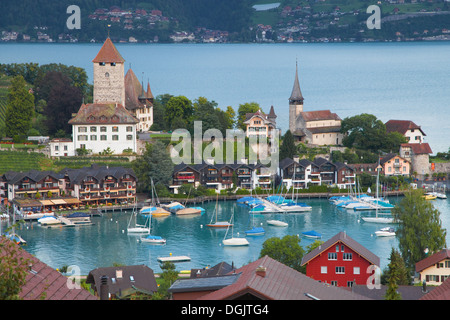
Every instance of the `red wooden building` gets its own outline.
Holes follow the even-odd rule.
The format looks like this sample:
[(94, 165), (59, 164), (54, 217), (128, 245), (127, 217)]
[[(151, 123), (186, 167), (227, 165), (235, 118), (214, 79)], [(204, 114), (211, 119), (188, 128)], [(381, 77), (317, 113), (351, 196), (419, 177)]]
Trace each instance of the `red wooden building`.
[(372, 276), (371, 280), (375, 280), (373, 266), (379, 267), (380, 263), (380, 258), (368, 250), (346, 234), (345, 232), (340, 232), (318, 247), (303, 257), (301, 265), (306, 265), (306, 275), (316, 280), (333, 285), (343, 287), (350, 287), (355, 284), (360, 285), (366, 285), (369, 277)]

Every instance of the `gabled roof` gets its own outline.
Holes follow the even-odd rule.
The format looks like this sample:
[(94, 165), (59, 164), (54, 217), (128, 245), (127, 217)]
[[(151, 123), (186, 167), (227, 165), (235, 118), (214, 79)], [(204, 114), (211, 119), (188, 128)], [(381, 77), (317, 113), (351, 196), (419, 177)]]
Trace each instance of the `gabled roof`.
[(437, 263), (446, 259), (450, 258), (450, 250), (448, 249), (444, 249), (440, 251), (416, 263), (415, 268), (416, 268), (416, 272), (420, 272), (429, 267)]
[(432, 152), (431, 148), (428, 143), (404, 143), (406, 144), (401, 144), (401, 147), (410, 147), (414, 155), (423, 154), (431, 154)]
[(309, 253), (305, 255), (302, 259), (301, 265), (305, 265), (310, 261), (314, 259), (322, 253), (339, 242), (343, 243), (356, 252), (369, 262), (375, 265), (380, 266), (380, 258), (364, 247), (349, 236), (344, 232), (340, 232), (334, 236), (324, 243)]
[(108, 281), (109, 293), (121, 296), (122, 293), (139, 291), (149, 294), (155, 293), (158, 289), (154, 274), (152, 269), (145, 265), (134, 265), (132, 266), (106, 267), (95, 269), (89, 272), (86, 283), (91, 284), (95, 287), (96, 291), (100, 293), (101, 280), (102, 276), (108, 276)]
[(426, 135), (423, 131), (420, 126), (416, 125), (413, 121), (407, 120), (389, 120), (389, 121), (385, 123), (387, 133), (394, 132), (398, 132), (404, 135), (408, 130), (412, 130), (417, 129), (421, 131), (421, 132), (424, 136)]
[(275, 124), (275, 120), (276, 116), (273, 118), (271, 118), (260, 109), (257, 112), (253, 113), (246, 113), (246, 120), (242, 123), (247, 124), (248, 124), (252, 118), (257, 117), (261, 118), (264, 122), (266, 124), (276, 125)]
[[(4, 237), (0, 237), (0, 242), (9, 243), (17, 247), (15, 250), (17, 259), (29, 260), (29, 266), (26, 272), (26, 281), (19, 294), (20, 298), (27, 300), (38, 300), (42, 299), (49, 300), (99, 300), (95, 296), (85, 289), (68, 286), (68, 278), (41, 261), (14, 243)], [(7, 252), (0, 250), (0, 258)]]
[(94, 164), (90, 167), (85, 167), (77, 169), (67, 168), (60, 171), (61, 178), (67, 175), (69, 179), (72, 184), (81, 184), (82, 180), (89, 176), (99, 181), (103, 179), (107, 176), (112, 176), (117, 179), (120, 179), (127, 174), (137, 178), (132, 168), (99, 166)]
[(421, 300), (450, 300), (450, 278), (449, 276), (442, 284), (435, 288), (420, 299)]
[[(141, 83), (131, 68), (126, 73), (124, 82), (125, 84), (125, 107), (129, 110), (137, 109), (145, 107), (142, 101), (142, 94), (145, 99), (149, 99), (149, 93), (144, 91)], [(147, 101), (144, 103), (151, 105), (151, 101)], [(151, 91), (150, 94), (153, 98)], [(148, 85), (148, 91), (149, 89), (149, 83)]]
[(335, 113), (333, 113), (329, 110), (317, 110), (319, 111), (314, 111), (302, 112), (300, 113), (302, 117), (305, 121), (317, 121), (330, 120), (334, 120), (338, 121), (342, 119)]
[(405, 159), (404, 159), (397, 154), (395, 153), (390, 153), (384, 156), (384, 157), (380, 159), (380, 164), (383, 164), (387, 162), (396, 157), (397, 157), (404, 161), (408, 161)]
[(227, 274), (231, 272), (235, 269), (233, 265), (228, 264), (227, 262), (223, 261), (214, 266), (210, 268), (196, 269), (191, 269), (191, 273), (190, 278), (206, 277), (221, 276)]
[(97, 55), (92, 62), (97, 63), (102, 63), (100, 62), (109, 63), (124, 63), (125, 61), (110, 39), (109, 37), (108, 37), (100, 50)]
[(169, 289), (168, 291), (172, 293), (187, 292), (205, 291), (218, 290), (228, 286), (234, 283), (239, 278), (240, 274), (231, 274), (227, 275), (216, 276), (206, 277), (192, 278), (182, 279), (176, 280)]
[(199, 300), (226, 300), (239, 299), (248, 296), (266, 300), (311, 300), (315, 298), (326, 300), (369, 300), (369, 299), (341, 288), (334, 286), (328, 286), (310, 278), (303, 274), (267, 256), (265, 256), (234, 271), (240, 276), (235, 282), (221, 289), (200, 297)]
[(114, 103), (93, 103), (91, 104), (83, 104), (80, 108), (78, 112), (68, 123), (73, 125), (76, 124), (135, 124), (139, 122), (122, 104)]

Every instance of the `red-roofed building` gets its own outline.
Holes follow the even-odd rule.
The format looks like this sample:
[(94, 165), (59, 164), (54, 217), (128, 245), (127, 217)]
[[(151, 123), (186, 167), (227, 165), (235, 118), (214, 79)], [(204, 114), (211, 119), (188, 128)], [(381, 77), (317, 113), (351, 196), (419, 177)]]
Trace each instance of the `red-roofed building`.
[(440, 285), (447, 280), (450, 275), (450, 249), (444, 249), (416, 263), (415, 267), (418, 274), (419, 272), (419, 279), (421, 282), (425, 280), (427, 284), (434, 285)]
[(200, 297), (199, 300), (247, 300), (245, 299), (258, 300), (369, 300), (367, 298), (347, 290), (332, 286), (328, 286), (316, 281), (293, 269), (267, 256), (263, 257), (236, 270), (232, 274), (236, 275), (236, 280), (232, 284)]
[(385, 123), (387, 133), (396, 132), (401, 133), (407, 139), (408, 143), (414, 144), (419, 143), (423, 143), (424, 137), (426, 135), (423, 131), (420, 126), (416, 125), (413, 121), (407, 120), (390, 120)]
[(373, 275), (372, 266), (380, 267), (380, 258), (375, 255), (346, 234), (345, 232), (340, 232), (318, 247), (303, 257), (301, 264), (302, 266), (306, 265), (306, 275), (311, 278), (332, 285), (342, 287), (350, 287), (354, 284), (363, 285), (367, 283), (369, 277)]
[(411, 162), (412, 169), (411, 167), (412, 172), (416, 172), (419, 175), (424, 175), (430, 172), (430, 167), (429, 156), (432, 152), (431, 148), (428, 143), (404, 143), (406, 144), (401, 144), (400, 149), (400, 156), (405, 159)]
[(450, 300), (450, 278), (447, 278), (441, 285), (435, 288), (420, 299), (421, 300)]
[[(97, 300), (97, 298), (88, 291), (75, 284), (65, 276), (55, 270), (9, 240), (4, 237), (0, 237), (0, 243), (5, 244), (10, 243), (17, 247), (14, 251), (17, 259), (22, 260), (21, 259), (29, 261), (25, 284), (20, 291), (19, 295), (20, 299), (29, 300)], [(0, 257), (7, 254), (1, 245), (0, 247)]]

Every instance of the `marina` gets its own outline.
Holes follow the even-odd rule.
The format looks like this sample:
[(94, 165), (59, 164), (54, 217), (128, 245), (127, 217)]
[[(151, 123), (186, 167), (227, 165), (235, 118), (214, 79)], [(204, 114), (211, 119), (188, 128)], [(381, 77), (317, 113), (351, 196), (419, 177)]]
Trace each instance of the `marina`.
[[(387, 265), (391, 248), (398, 246), (396, 236), (384, 237), (375, 236), (375, 232), (384, 227), (391, 226), (395, 228), (395, 224), (370, 223), (364, 222), (363, 217), (375, 217), (375, 212), (349, 210), (336, 207), (327, 199), (312, 198), (304, 200), (313, 210), (297, 213), (250, 214), (248, 206), (239, 203), (235, 200), (218, 200), (217, 205), (217, 220), (229, 222), (233, 214), (233, 231), (234, 237), (246, 239), (249, 244), (244, 246), (225, 246), (222, 242), (226, 236), (227, 228), (209, 228), (205, 226), (215, 219), (216, 211), (216, 200), (204, 202), (202, 206), (205, 210), (204, 214), (188, 215), (179, 216), (175, 214), (153, 218), (151, 224), (151, 233), (166, 239), (165, 244), (153, 245), (140, 241), (141, 234), (128, 234), (126, 231), (132, 210), (105, 210), (101, 215), (91, 216), (91, 224), (81, 227), (44, 227), (35, 222), (28, 221), (20, 224), (15, 231), (26, 243), (23, 248), (55, 269), (65, 265), (79, 265), (82, 274), (88, 274), (93, 268), (111, 266), (116, 263), (129, 265), (146, 264), (156, 272), (160, 272), (160, 257), (167, 257), (190, 257), (176, 263), (177, 270), (206, 267), (224, 261), (240, 266), (258, 259), (264, 241), (272, 237), (282, 238), (286, 235), (298, 235), (301, 240), (300, 245), (305, 248), (318, 239), (304, 237), (302, 233), (313, 230), (321, 235), (320, 241), (325, 241), (343, 230), (361, 244), (380, 258), (382, 269)], [(450, 228), (450, 199), (435, 199), (432, 203), (441, 213), (442, 226)], [(251, 225), (263, 227), (265, 232), (261, 235), (247, 236), (245, 232)], [(393, 196), (388, 199), (394, 205), (401, 200), (402, 196)], [(138, 223), (144, 223), (148, 217), (143, 214), (137, 214)], [(284, 222), (283, 227), (271, 224), (275, 220)], [(2, 219), (2, 230), (5, 231), (8, 222)], [(231, 237), (231, 228), (227, 237)]]

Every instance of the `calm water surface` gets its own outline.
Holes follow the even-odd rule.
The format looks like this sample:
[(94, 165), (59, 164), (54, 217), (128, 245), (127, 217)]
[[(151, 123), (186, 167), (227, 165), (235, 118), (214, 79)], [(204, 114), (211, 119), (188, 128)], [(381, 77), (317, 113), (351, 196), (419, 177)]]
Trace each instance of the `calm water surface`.
[[(430, 143), (434, 153), (448, 150), (450, 144), (443, 132), (450, 130), (449, 112), (450, 108), (450, 42), (420, 42), (412, 43), (271, 44), (116, 44), (118, 49), (126, 61), (125, 72), (131, 67), (139, 78), (149, 82), (154, 95), (169, 93), (173, 95), (184, 95), (193, 101), (201, 96), (217, 102), (220, 107), (232, 106), (237, 112), (239, 104), (256, 101), (266, 113), (272, 104), (278, 116), (277, 123), (283, 132), (288, 129), (288, 100), (293, 86), (296, 59), (299, 66), (300, 84), (305, 101), (304, 111), (330, 109), (342, 118), (363, 113), (372, 113), (384, 122), (390, 119), (407, 119), (421, 125), (426, 134), (425, 141)], [(42, 64), (61, 63), (85, 68), (92, 84), (93, 69), (92, 61), (102, 45), (98, 44), (0, 44), (0, 63), (36, 62)]]
[[(187, 255), (191, 257), (191, 262), (176, 263), (177, 270), (203, 267), (216, 264), (222, 261), (232, 262), (239, 267), (257, 259), (264, 241), (271, 237), (282, 237), (286, 235), (296, 235), (312, 229), (321, 233), (324, 242), (339, 232), (344, 231), (351, 237), (381, 258), (382, 269), (386, 266), (392, 247), (398, 248), (397, 238), (377, 238), (372, 234), (384, 225), (362, 222), (360, 218), (363, 213), (339, 210), (323, 199), (305, 199), (305, 203), (311, 205), (313, 210), (305, 213), (252, 215), (248, 213), (249, 209), (232, 201), (219, 201), (218, 212), (218, 220), (229, 220), (233, 211), (235, 219), (234, 236), (246, 237), (244, 233), (253, 223), (264, 226), (266, 235), (247, 237), (250, 246), (233, 248), (221, 246), (222, 241), (226, 233), (226, 229), (217, 230), (206, 227), (214, 215), (215, 202), (204, 203), (206, 213), (200, 216), (182, 217), (172, 215), (164, 218), (154, 218), (152, 224), (152, 234), (159, 235), (167, 239), (166, 245), (154, 245), (137, 242), (138, 236), (126, 234), (126, 230), (130, 212), (118, 212), (106, 214), (102, 217), (92, 217), (94, 225), (71, 228), (46, 228), (39, 226), (36, 222), (23, 225), (18, 233), (29, 243), (23, 248), (54, 268), (58, 268), (64, 265), (76, 265), (80, 267), (82, 274), (87, 274), (92, 269), (103, 266), (110, 266), (114, 263), (130, 265), (135, 264), (146, 264), (156, 271), (160, 271), (157, 257), (173, 255)], [(447, 230), (450, 226), (450, 200), (434, 200), (434, 205), (440, 210), (442, 223)], [(289, 228), (280, 228), (267, 225), (266, 220), (275, 218), (289, 222)], [(304, 249), (314, 241), (303, 237), (300, 243)], [(390, 198), (393, 204), (398, 198)], [(139, 221), (144, 222), (142, 215)]]

